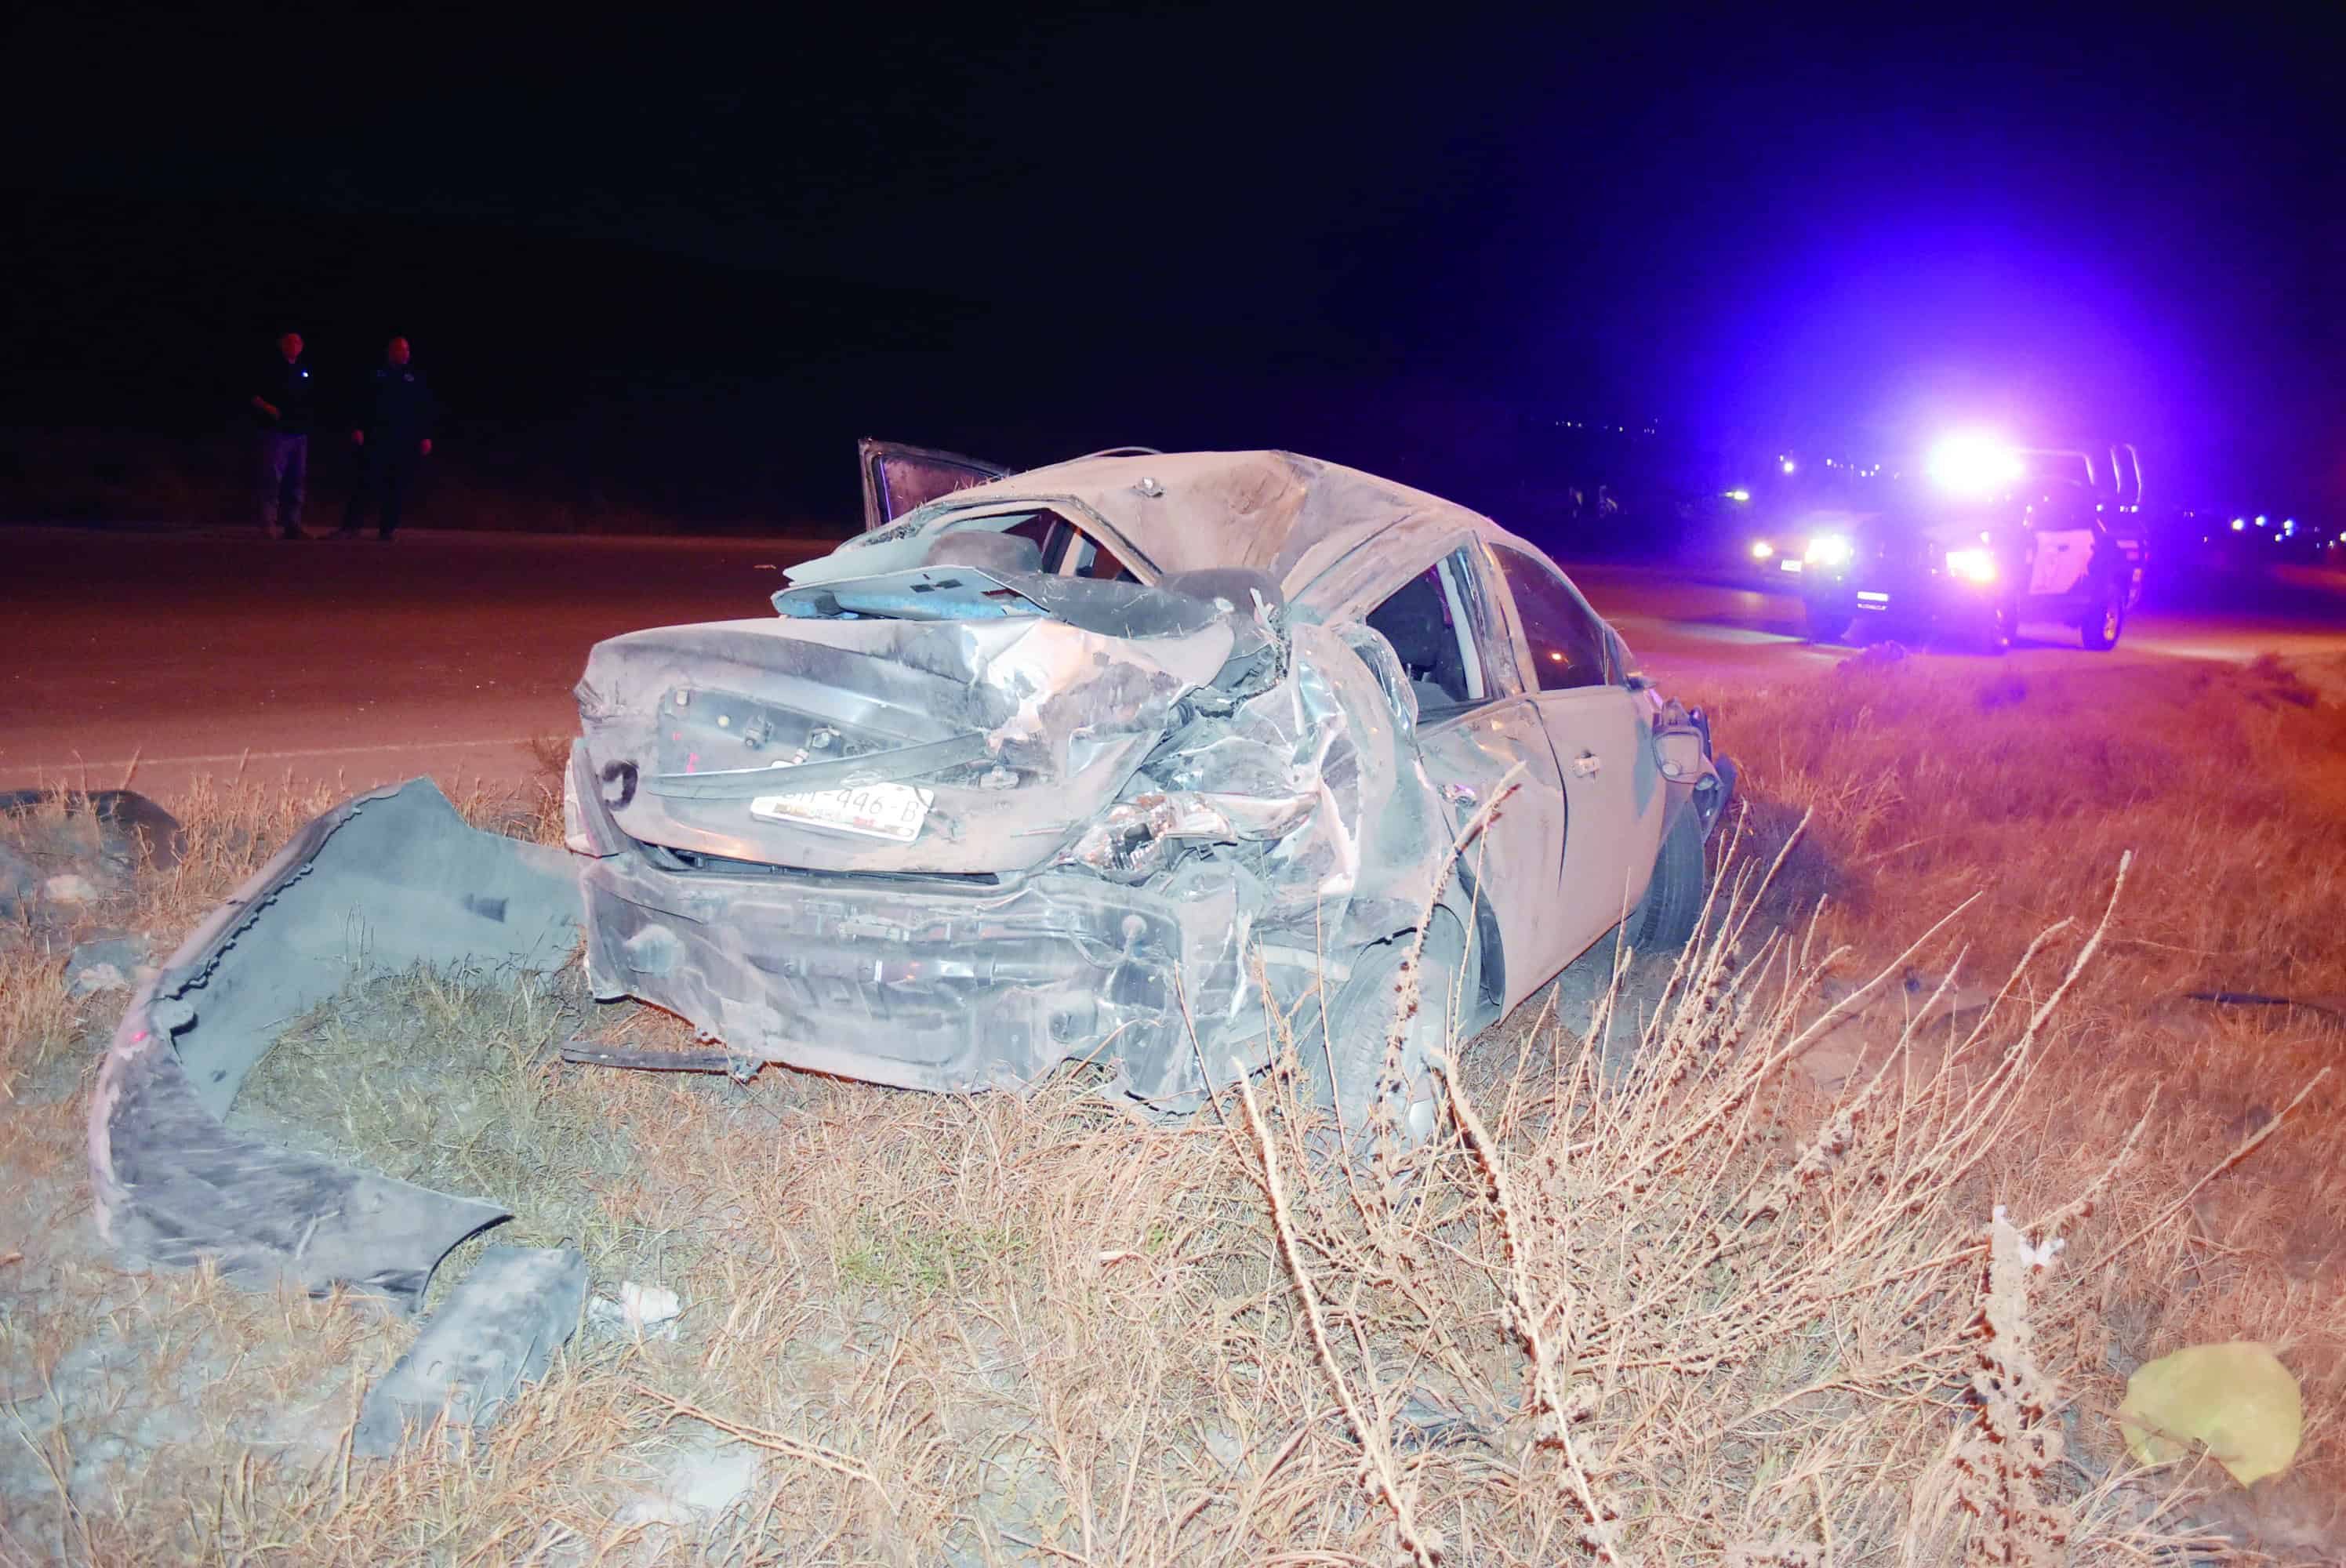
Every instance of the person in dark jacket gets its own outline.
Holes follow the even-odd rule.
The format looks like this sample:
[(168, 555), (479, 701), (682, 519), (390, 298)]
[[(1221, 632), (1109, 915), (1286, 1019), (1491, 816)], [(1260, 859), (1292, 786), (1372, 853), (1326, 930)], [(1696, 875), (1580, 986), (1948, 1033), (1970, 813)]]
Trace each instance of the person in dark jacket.
[(412, 347), (405, 337), (393, 337), (387, 345), (383, 362), (373, 371), (363, 388), (351, 438), (359, 456), (359, 473), (337, 536), (355, 537), (366, 510), (376, 511), (378, 539), (390, 541), (399, 522), (403, 504), (413, 490), (422, 459), (432, 453), (431, 429), (435, 408), (427, 382), (412, 363)]
[(250, 401), (257, 430), (258, 519), (264, 536), (279, 533), (287, 540), (307, 538), (300, 526), (306, 494), (307, 449), (315, 411), (314, 382), (303, 354), (303, 339), (291, 331), (277, 339), (276, 352), (267, 360)]

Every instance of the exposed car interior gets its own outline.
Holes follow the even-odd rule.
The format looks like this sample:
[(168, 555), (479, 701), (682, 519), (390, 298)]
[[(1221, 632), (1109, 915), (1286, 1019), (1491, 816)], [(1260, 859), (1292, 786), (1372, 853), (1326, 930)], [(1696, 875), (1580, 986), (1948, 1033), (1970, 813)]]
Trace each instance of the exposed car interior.
[(1387, 639), (1412, 681), (1422, 716), (1463, 708), (1482, 700), (1485, 692), (1480, 664), (1451, 572), (1454, 563), (1446, 559), (1414, 577), (1367, 616), (1367, 624)]
[(1039, 551), (1042, 570), (1050, 574), (1124, 582), (1140, 581), (1127, 564), (1062, 515), (1053, 512), (1036, 512), (1001, 532), (1033, 542)]

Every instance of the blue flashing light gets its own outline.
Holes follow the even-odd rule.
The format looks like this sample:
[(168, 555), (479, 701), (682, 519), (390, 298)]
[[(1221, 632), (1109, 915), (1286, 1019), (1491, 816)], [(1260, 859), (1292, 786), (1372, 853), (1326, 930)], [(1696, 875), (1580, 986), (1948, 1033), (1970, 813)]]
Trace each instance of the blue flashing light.
[(1930, 452), (1927, 467), (1930, 477), (1942, 487), (1963, 494), (1985, 495), (2023, 478), (2024, 469), (2017, 453), (1999, 441), (1981, 433), (1967, 433), (1947, 437)]

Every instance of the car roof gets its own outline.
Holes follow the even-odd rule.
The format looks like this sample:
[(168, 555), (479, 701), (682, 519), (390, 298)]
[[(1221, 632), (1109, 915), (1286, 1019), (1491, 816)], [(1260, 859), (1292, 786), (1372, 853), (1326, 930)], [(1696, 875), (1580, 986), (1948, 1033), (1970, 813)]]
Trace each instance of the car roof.
[(1038, 468), (951, 494), (915, 510), (870, 539), (904, 537), (974, 512), (994, 512), (1023, 504), (1067, 510), (1119, 535), (1162, 575), (1209, 568), (1241, 567), (1263, 572), (1290, 596), (1352, 550), (1397, 524), (1414, 520), (1455, 524), (1493, 538), (1514, 543), (1495, 524), (1454, 502), (1341, 464), (1289, 452), (1265, 450), (1095, 456)]

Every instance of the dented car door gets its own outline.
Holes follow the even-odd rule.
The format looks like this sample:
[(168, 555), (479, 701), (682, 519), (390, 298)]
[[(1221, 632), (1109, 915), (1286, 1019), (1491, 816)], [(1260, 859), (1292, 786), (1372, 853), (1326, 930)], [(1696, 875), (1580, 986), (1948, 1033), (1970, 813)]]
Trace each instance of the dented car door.
[(1556, 902), (1567, 925), (1562, 943), (1571, 955), (1584, 950), (1635, 907), (1650, 879), (1659, 840), (1664, 797), (1647, 714), (1638, 696), (1625, 686), (1603, 623), (1563, 576), (1535, 556), (1501, 545), (1491, 548), (1512, 606), (1518, 649), (1537, 691), (1534, 700), (1561, 773), (1567, 817)]
[(1494, 609), (1494, 586), (1477, 547), (1452, 539), (1451, 547), (1427, 565), (1425, 549), (1408, 558), (1419, 570), (1383, 581), (1363, 619), (1392, 645), (1418, 697), (1418, 746), (1452, 833), (1464, 833), (1504, 788), (1509, 792), (1490, 812), (1481, 832), (1460, 846), (1459, 872), (1475, 899), (1494, 912), (1507, 961), (1504, 1006), (1513, 1007), (1573, 955), (1563, 951), (1570, 925), (1553, 895), (1566, 840), (1565, 791), (1543, 718), (1520, 677), (1506, 621)]

